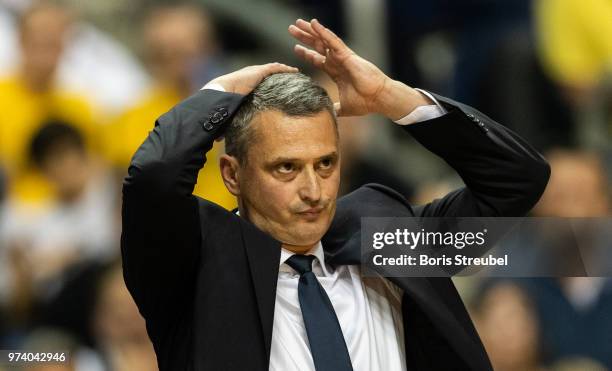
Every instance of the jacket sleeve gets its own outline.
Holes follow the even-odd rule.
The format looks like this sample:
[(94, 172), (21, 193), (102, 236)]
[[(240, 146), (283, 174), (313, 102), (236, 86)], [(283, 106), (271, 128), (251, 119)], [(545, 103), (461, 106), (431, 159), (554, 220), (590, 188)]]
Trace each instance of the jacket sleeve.
[(474, 108), (434, 94), (439, 103), (443, 105), (448, 113), (438, 118), (409, 125), (404, 128), (421, 144), (449, 164), (460, 176), (465, 183), (464, 187), (428, 204), (414, 207), (415, 216), (462, 217), (480, 216), (489, 217), (508, 217), (523, 216), (529, 212), (541, 196), (547, 184), (550, 174), (550, 167), (544, 158), (530, 144), (507, 128), (491, 119)]
[(163, 115), (155, 122), (155, 126), (133, 157), (123, 184), (121, 252), (125, 282), (147, 324), (150, 336), (156, 337), (166, 333), (169, 318), (177, 319), (182, 308), (188, 308), (193, 296), (199, 253), (203, 238), (200, 221), (206, 215), (200, 215), (198, 200), (192, 194), (199, 171), (205, 163), (205, 153), (212, 148), (215, 138), (221, 135), (227, 123), (242, 101), (244, 96), (211, 90), (202, 90), (182, 102)]

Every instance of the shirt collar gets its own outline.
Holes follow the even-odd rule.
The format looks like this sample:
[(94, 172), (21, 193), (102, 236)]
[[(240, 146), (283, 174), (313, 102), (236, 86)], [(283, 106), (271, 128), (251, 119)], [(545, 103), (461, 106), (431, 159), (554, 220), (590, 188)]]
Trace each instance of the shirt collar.
[[(325, 263), (324, 251), (320, 241), (309, 250), (304, 255), (314, 255), (316, 258), (313, 264), (313, 271), (317, 276), (320, 275), (327, 276), (331, 274), (330, 269)], [(295, 254), (295, 253), (284, 248), (281, 248), (281, 257), (280, 262), (279, 271), (286, 272), (295, 273), (295, 270), (285, 263), (291, 256)]]

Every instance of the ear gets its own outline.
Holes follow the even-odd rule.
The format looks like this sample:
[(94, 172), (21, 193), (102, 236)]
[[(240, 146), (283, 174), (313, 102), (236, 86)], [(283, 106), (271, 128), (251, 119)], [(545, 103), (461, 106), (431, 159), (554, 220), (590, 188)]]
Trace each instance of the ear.
[(229, 192), (233, 195), (237, 197), (240, 195), (239, 174), (239, 169), (240, 167), (238, 161), (235, 157), (226, 154), (222, 154), (220, 158), (220, 169), (222, 178), (225, 185)]

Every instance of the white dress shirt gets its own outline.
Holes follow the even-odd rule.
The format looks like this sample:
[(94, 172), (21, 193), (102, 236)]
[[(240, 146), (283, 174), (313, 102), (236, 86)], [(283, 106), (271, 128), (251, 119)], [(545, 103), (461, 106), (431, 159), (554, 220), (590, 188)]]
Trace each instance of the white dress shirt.
[[(362, 277), (359, 265), (341, 265), (334, 268), (325, 262), (323, 249), (320, 242), (306, 254), (314, 255), (313, 272), (329, 297), (337, 316), (345, 339), (354, 371), (406, 371), (403, 326), (401, 308), (402, 290), (388, 280), (377, 277)], [(276, 295), (275, 310), (273, 324), (271, 352), (269, 370), (274, 371), (314, 371), (315, 369), (303, 320), (298, 297), (298, 288), (299, 274), (284, 262), (294, 253), (282, 248)]]
[[(354, 371), (406, 371), (403, 323), (401, 308), (403, 290), (385, 278), (379, 277), (362, 277), (359, 265), (344, 265), (333, 267), (325, 262), (323, 247), (320, 242), (306, 253), (317, 257), (313, 262), (313, 272), (329, 297), (334, 309), (344, 336)], [(315, 371), (313, 359), (311, 353), (298, 298), (298, 284), (300, 275), (284, 262), (295, 253), (282, 248), (277, 285), (269, 371)], [(439, 117), (447, 112), (432, 95), (425, 91), (417, 89), (436, 104), (418, 107), (409, 114), (395, 122), (401, 125), (406, 125)], [(210, 83), (201, 88), (225, 91), (220, 84)]]

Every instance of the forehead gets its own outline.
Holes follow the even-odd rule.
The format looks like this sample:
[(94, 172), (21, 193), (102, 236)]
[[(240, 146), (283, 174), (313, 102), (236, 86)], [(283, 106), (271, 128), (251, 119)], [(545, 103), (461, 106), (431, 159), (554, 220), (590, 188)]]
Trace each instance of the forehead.
[(260, 160), (272, 160), (279, 157), (305, 160), (318, 158), (338, 151), (338, 138), (333, 119), (327, 109), (312, 116), (289, 116), (277, 110), (268, 110), (258, 114), (251, 123), (254, 143), (249, 148), (249, 159)]

